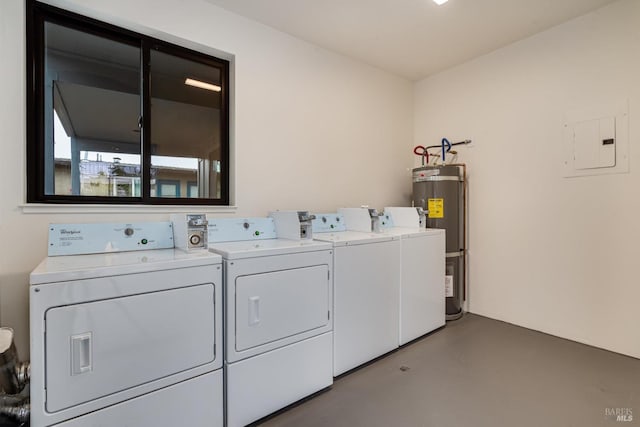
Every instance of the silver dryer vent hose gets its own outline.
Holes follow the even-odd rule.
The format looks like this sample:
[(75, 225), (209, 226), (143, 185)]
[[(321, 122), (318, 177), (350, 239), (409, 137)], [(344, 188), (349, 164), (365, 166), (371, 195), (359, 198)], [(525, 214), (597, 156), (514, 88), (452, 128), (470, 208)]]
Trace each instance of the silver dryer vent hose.
[(0, 395), (0, 415), (1, 415), (22, 423), (30, 420), (30, 403), (27, 395), (26, 399), (20, 395)]
[(13, 339), (14, 329), (3, 327), (0, 330), (0, 387), (3, 391), (0, 394), (0, 415), (22, 422), (28, 421), (30, 417), (30, 401), (29, 396), (30, 364), (28, 361), (20, 363)]

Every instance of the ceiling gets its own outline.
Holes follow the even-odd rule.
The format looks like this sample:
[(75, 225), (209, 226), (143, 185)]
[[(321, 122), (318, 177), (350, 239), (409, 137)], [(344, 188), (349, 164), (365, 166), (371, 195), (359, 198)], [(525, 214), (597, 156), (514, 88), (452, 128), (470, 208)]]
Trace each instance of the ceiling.
[(417, 80), (482, 55), (596, 9), (616, 0), (451, 0), (440, 7), (430, 0), (206, 0), (208, 2), (313, 43), (413, 80)]

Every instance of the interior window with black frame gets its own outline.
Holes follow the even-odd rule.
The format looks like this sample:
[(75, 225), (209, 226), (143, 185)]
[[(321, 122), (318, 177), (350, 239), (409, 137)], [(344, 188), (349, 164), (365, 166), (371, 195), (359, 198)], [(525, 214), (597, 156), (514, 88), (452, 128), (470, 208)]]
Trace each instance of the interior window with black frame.
[(28, 62), (27, 202), (62, 203), (208, 204), (223, 205), (229, 204), (228, 61), (158, 40), (33, 1), (28, 1)]

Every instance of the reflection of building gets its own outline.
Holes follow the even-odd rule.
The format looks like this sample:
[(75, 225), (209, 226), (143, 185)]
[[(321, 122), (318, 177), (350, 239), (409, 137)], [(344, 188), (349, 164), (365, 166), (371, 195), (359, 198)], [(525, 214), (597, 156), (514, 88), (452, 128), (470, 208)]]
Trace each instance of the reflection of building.
[[(44, 169), (44, 194), (111, 196), (140, 196), (141, 187), (149, 188), (151, 197), (195, 197), (216, 199), (221, 197), (220, 184), (220, 164), (222, 156), (222, 95), (218, 92), (185, 85), (185, 75), (198, 76), (213, 83), (222, 81), (221, 68), (204, 62), (189, 60), (153, 50), (150, 59), (154, 64), (152, 109), (148, 112), (150, 120), (148, 152), (142, 153), (140, 73), (140, 53), (139, 49), (52, 24), (47, 26), (47, 37), (44, 109), (54, 115), (45, 120)], [(174, 159), (187, 159), (198, 164), (188, 171), (179, 161), (176, 166), (153, 166), (150, 183), (142, 183), (140, 172), (120, 174), (110, 171), (108, 162), (101, 164), (100, 154), (106, 157), (121, 157), (130, 164), (138, 162), (126, 157), (153, 158)], [(55, 150), (57, 144), (66, 145), (68, 141), (70, 163), (66, 173), (70, 173), (71, 194), (66, 183), (62, 189), (57, 176), (60, 166)], [(86, 153), (98, 155), (89, 167), (86, 163)], [(118, 168), (139, 168), (139, 164), (134, 165), (121, 163)], [(110, 53), (104, 57), (105, 45)], [(57, 119), (61, 127), (54, 126)]]
[[(114, 162), (83, 160), (79, 163), (80, 195), (91, 196), (140, 197), (141, 188), (140, 184), (141, 176), (139, 165)], [(197, 170), (187, 168), (160, 166), (154, 166), (151, 170), (152, 185), (151, 190), (151, 196), (166, 197), (198, 197), (197, 176)], [(55, 158), (55, 195), (72, 195), (71, 160)]]

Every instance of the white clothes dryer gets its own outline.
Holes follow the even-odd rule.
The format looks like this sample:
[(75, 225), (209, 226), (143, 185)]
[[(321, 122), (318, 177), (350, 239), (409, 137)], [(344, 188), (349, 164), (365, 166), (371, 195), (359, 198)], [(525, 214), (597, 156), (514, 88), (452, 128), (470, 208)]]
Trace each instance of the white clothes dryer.
[(274, 219), (268, 218), (219, 219), (209, 217), (209, 250), (223, 255), (225, 292), (225, 350), (226, 421), (229, 427), (244, 426), (268, 415), (332, 384), (332, 319), (333, 261), (331, 245), (311, 240), (291, 240), (277, 238)]
[[(348, 231), (343, 214), (329, 213), (318, 213), (313, 221), (313, 235), (314, 239), (331, 243), (334, 249), (334, 326), (333, 375), (338, 376), (397, 348), (398, 344), (399, 317), (400, 237), (377, 233)], [(361, 220), (370, 223), (368, 211), (363, 210), (367, 217), (360, 216)]]
[(416, 209), (412, 207), (385, 207), (381, 224), (383, 233), (400, 236), (401, 242), (401, 254), (399, 312), (400, 316), (399, 327), (399, 344), (403, 345), (445, 325), (445, 230), (439, 229), (428, 229), (420, 227), (420, 217)]
[(31, 383), (31, 426), (121, 426), (154, 427), (162, 425), (223, 426), (223, 398), (221, 285), (222, 281), (221, 257), (204, 250), (193, 254), (174, 249), (171, 222), (129, 224), (52, 224), (49, 230), (49, 255), (30, 275)]

